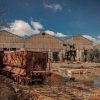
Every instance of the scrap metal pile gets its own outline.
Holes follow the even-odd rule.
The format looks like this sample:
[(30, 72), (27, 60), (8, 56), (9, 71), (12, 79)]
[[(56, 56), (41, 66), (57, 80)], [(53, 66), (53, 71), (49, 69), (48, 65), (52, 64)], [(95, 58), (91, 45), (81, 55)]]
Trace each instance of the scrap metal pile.
[(23, 51), (17, 51), (15, 52), (7, 52), (5, 53), (0, 57), (2, 62), (0, 62), (1, 63), (0, 65), (2, 65), (0, 69), (1, 69), (1, 74), (8, 76), (10, 78), (11, 78), (20, 83), (27, 84), (32, 83), (32, 81), (40, 79), (42, 83), (45, 78), (47, 63), (48, 57), (47, 53), (39, 52)]

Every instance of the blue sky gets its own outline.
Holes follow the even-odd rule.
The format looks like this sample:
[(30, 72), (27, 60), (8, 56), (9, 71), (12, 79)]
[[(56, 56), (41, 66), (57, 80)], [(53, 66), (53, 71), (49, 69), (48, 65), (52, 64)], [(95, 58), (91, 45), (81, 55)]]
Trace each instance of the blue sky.
[[(45, 31), (50, 34), (59, 37), (71, 36), (74, 35), (79, 34), (83, 35), (88, 38), (94, 41), (99, 42), (100, 42), (100, 0), (0, 0), (0, 9), (4, 9), (6, 12), (6, 14), (1, 17), (0, 16), (0, 20), (4, 20), (2, 21), (7, 24), (7, 27), (2, 28), (10, 31), (13, 32), (14, 32), (19, 35), (32, 34), (37, 34), (37, 33)], [(24, 26), (25, 24), (25, 28), (24, 30)]]

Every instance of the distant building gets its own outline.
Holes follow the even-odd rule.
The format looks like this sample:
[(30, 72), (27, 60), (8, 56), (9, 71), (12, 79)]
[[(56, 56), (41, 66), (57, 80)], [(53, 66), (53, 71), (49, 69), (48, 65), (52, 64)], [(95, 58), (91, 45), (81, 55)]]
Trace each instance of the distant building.
[(49, 58), (53, 61), (60, 61), (58, 60), (62, 61), (65, 57), (66, 56), (65, 53), (67, 48), (68, 50), (67, 45), (69, 44), (73, 45), (74, 43), (75, 48), (74, 48), (76, 51), (76, 58), (77, 60), (81, 60), (82, 56), (82, 55), (86, 49), (87, 50), (94, 48), (93, 47), (93, 42), (90, 40), (80, 35), (75, 36), (68, 38), (64, 40), (61, 40), (55, 37), (45, 33), (41, 33), (36, 35), (30, 36), (32, 37), (25, 38), (25, 39), (18, 36), (9, 32), (5, 31), (0, 31), (0, 51), (5, 51), (22, 50), (26, 50), (40, 52), (48, 52), (48, 58)]
[(83, 53), (86, 53), (83, 51), (86, 51), (93, 48), (93, 42), (90, 40), (80, 35), (75, 35), (77, 36), (73, 36), (66, 39), (65, 38), (64, 42), (67, 46), (68, 44), (73, 45), (75, 46), (76, 54), (76, 60), (82, 60)]
[(48, 52), (48, 58), (49, 58), (54, 61), (57, 61), (62, 59), (61, 56), (61, 52), (63, 48), (63, 41), (58, 39), (55, 37), (45, 33), (43, 33), (31, 36), (31, 37), (25, 39), (18, 36), (9, 32), (5, 31), (0, 31), (0, 51), (6, 51), (21, 50), (26, 50), (40, 52)]
[(99, 49), (100, 51), (100, 44), (94, 46), (95, 49)]
[(0, 51), (4, 51), (2, 50), (6, 51), (13, 50), (21, 50), (19, 49), (24, 48), (24, 42), (23, 38), (20, 37), (16, 35), (6, 31), (0, 31)]
[(53, 60), (56, 61), (63, 59), (61, 57), (61, 52), (63, 48), (63, 41), (58, 39), (55, 37), (45, 33), (41, 33), (41, 34), (34, 35), (29, 38), (28, 37), (25, 41), (25, 49), (32, 51), (38, 51), (42, 52), (40, 51), (48, 52), (48, 57)]

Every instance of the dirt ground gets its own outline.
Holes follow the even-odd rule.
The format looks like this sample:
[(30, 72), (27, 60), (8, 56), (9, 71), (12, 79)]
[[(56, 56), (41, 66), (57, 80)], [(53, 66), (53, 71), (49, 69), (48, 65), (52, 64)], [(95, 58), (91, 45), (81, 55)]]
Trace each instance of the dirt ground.
[[(34, 85), (30, 86), (26, 85), (24, 86), (12, 81), (10, 79), (3, 76), (2, 77), (2, 81), (3, 81), (7, 84), (10, 84), (11, 88), (12, 87), (11, 89), (7, 87), (5, 89), (0, 88), (0, 96), (3, 90), (5, 94), (4, 95), (6, 98), (8, 94), (8, 96), (10, 99), (1, 99), (0, 97), (0, 100), (100, 100), (100, 87), (93, 87), (93, 79), (90, 78), (93, 73), (95, 74), (98, 73), (99, 76), (100, 74), (100, 69), (97, 64), (97, 67), (93, 67), (91, 71), (92, 73), (92, 74), (83, 75), (82, 78), (80, 75), (76, 75), (72, 76), (75, 77), (75, 80), (69, 80), (69, 78), (68, 77), (64, 77), (60, 74), (61, 75), (53, 73), (60, 69), (57, 68), (64, 68), (67, 66), (63, 66), (61, 65), (60, 67), (56, 65), (55, 68), (53, 65), (51, 70), (54, 71), (54, 72), (53, 71), (50, 77), (49, 75), (44, 83), (45, 84), (41, 84), (35, 83)], [(69, 65), (69, 67), (73, 68), (75, 65), (73, 66)], [(12, 98), (9, 97), (9, 94), (12, 97)], [(8, 91), (11, 91), (11, 92), (8, 93)], [(14, 95), (15, 98), (13, 98)], [(1, 86), (2, 88), (2, 83)], [(10, 85), (6, 85), (8, 86)], [(5, 91), (6, 89), (7, 91)], [(76, 66), (77, 68), (77, 65)]]
[[(52, 76), (48, 78), (47, 82), (44, 83), (46, 84), (37, 84), (37, 83), (31, 86), (26, 86), (20, 85), (11, 81), (11, 82), (9, 81), (12, 86), (15, 90), (15, 92), (13, 91), (14, 92), (9, 92), (9, 95), (12, 97), (14, 96), (12, 95), (16, 95), (17, 97), (16, 96), (17, 100), (20, 100), (100, 100), (99, 98), (100, 96), (100, 88), (93, 88), (87, 85), (86, 85), (82, 82), (77, 81), (77, 80), (73, 82), (74, 81), (70, 81), (70, 82), (66, 79), (62, 79), (62, 77), (58, 75), (52, 74)], [(8, 94), (7, 93), (9, 91), (11, 91), (7, 89), (7, 92), (5, 92), (5, 88), (4, 91), (4, 92), (6, 95), (3, 96), (7, 97)], [(16, 100), (15, 98), (10, 98), (12, 99), (0, 99), (1, 100)], [(4, 78), (7, 81), (10, 79)]]

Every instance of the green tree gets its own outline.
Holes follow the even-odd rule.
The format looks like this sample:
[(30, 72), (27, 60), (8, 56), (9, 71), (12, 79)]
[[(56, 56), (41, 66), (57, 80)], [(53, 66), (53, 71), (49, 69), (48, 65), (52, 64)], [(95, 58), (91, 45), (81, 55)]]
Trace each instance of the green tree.
[(93, 62), (100, 62), (100, 50), (96, 49), (92, 49), (88, 51), (87, 56), (87, 60)]

